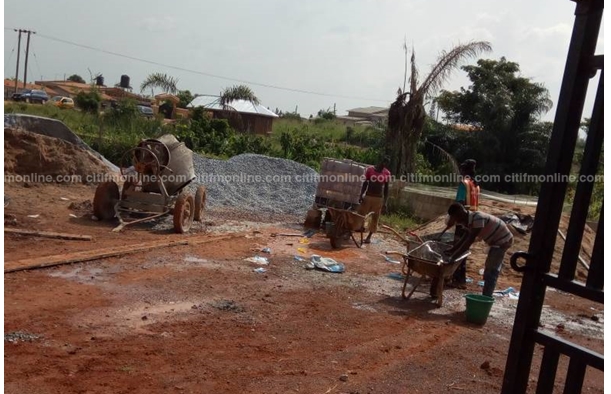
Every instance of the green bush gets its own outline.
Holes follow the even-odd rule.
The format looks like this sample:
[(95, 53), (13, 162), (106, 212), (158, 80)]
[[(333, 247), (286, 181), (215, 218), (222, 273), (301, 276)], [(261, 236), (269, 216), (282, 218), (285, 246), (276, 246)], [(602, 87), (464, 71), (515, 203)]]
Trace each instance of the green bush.
[(74, 100), (77, 107), (81, 108), (84, 111), (89, 113), (98, 114), (101, 102), (101, 96), (96, 89), (92, 89), (88, 92), (82, 91), (78, 93)]

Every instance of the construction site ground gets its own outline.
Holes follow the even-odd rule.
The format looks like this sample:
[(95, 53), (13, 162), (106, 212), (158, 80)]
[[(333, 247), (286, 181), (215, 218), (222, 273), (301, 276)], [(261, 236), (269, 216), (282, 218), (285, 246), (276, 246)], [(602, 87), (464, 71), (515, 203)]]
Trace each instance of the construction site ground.
[[(322, 233), (300, 242), (304, 237), (270, 236), (274, 233), (303, 233), (298, 218), (267, 223), (240, 216), (239, 212), (209, 212), (204, 224), (196, 224), (191, 234), (174, 234), (169, 230), (157, 231), (146, 225), (126, 229), (119, 233), (110, 232), (117, 223), (93, 222), (87, 204), (72, 206), (92, 199), (95, 187), (79, 185), (29, 185), (5, 183), (5, 193), (11, 200), (5, 211), (5, 227), (90, 235), (93, 241), (57, 240), (5, 233), (5, 267), (16, 260), (96, 249), (108, 249), (146, 242), (210, 238), (213, 242), (169, 247), (81, 263), (5, 274), (5, 359), (5, 393), (435, 393), (446, 392), (487, 393), (500, 392), (517, 300), (506, 297), (497, 298), (486, 326), (477, 326), (465, 322), (465, 293), (481, 293), (479, 269), (484, 266), (480, 256), (469, 262), (468, 276), (473, 279), (467, 290), (445, 289), (444, 305), (438, 309), (431, 300), (425, 283), (408, 302), (401, 298), (400, 265), (387, 262), (382, 255), (386, 250), (405, 250), (405, 246), (390, 234), (380, 234), (361, 250), (350, 244), (333, 251)], [(542, 320), (543, 328), (603, 354), (603, 306), (565, 294), (549, 290)], [(294, 256), (307, 258), (314, 253), (344, 263), (347, 270), (342, 275), (307, 269)], [(583, 393), (603, 393), (603, 372), (588, 369)], [(496, 288), (520, 287), (520, 278), (506, 266)], [(529, 391), (534, 392), (542, 350), (537, 346)], [(565, 378), (568, 362), (562, 356), (556, 380), (558, 391)], [(257, 254), (269, 257), (270, 264), (264, 267), (243, 260)], [(273, 252), (267, 256), (259, 251), (266, 246)], [(219, 233), (233, 236), (218, 240)], [(265, 274), (253, 271), (265, 267)]]

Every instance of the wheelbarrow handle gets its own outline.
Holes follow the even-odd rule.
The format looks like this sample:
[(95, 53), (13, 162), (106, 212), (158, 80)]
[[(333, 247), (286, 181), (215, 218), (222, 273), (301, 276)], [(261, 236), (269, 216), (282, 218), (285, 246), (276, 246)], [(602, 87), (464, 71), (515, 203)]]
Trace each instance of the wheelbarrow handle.
[(408, 257), (406, 254), (396, 251), (386, 251), (385, 254), (388, 255), (397, 255), (403, 257), (405, 259), (409, 258)]
[(408, 231), (407, 234), (411, 236), (416, 238), (420, 243), (424, 243), (423, 239), (415, 233), (412, 231)]

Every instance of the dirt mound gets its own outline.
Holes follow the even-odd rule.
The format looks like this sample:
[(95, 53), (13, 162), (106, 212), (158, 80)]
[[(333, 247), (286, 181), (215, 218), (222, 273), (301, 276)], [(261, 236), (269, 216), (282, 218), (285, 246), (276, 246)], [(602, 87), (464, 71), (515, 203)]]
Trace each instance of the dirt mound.
[(64, 140), (16, 129), (5, 128), (4, 137), (4, 162), (5, 180), (11, 180), (6, 175), (18, 175), (14, 180), (32, 183), (44, 183), (48, 182), (69, 183), (99, 183), (112, 174), (107, 166), (98, 158), (91, 153), (78, 146)]
[[(509, 258), (514, 252), (521, 251), (528, 251), (530, 240), (530, 232), (525, 235), (519, 233), (509, 226), (514, 236), (514, 243), (505, 257), (505, 265), (499, 279), (501, 283), (504, 278), (507, 282), (520, 286), (522, 275), (514, 271), (509, 264)], [(478, 270), (483, 269), (487, 254), (487, 247), (484, 242), (476, 242), (471, 249), (472, 253), (468, 260), (467, 269), (467, 276), (472, 278), (476, 281), (482, 280)], [(488, 213), (497, 216), (510, 212), (514, 212), (522, 214), (535, 216), (535, 207), (523, 206), (519, 206), (493, 201), (480, 204), (480, 211)], [(427, 223), (422, 227), (416, 230), (415, 233), (421, 236), (442, 232), (445, 227), (445, 216), (441, 216), (436, 219)], [(591, 255), (596, 234), (586, 225), (583, 236), (582, 245), (587, 255), (582, 250), (581, 255), (587, 262)], [(564, 243), (563, 239), (558, 234), (555, 248), (551, 271), (557, 274), (560, 264)], [(559, 229), (566, 235), (569, 222), (569, 216), (563, 215), (560, 222)], [(585, 280), (588, 271), (578, 263), (577, 267), (577, 279), (581, 280)]]

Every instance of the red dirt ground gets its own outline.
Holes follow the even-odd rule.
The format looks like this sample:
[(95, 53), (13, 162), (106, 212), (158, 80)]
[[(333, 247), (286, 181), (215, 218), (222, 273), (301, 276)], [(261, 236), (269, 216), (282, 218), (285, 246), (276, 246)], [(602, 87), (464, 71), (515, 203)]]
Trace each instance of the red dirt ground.
[[(272, 232), (301, 232), (295, 225), (262, 224), (250, 228), (246, 237), (193, 246), (183, 246), (41, 270), (5, 274), (5, 393), (22, 393), (434, 393), (445, 392), (490, 393), (500, 391), (511, 332), (511, 319), (492, 316), (483, 328), (465, 323), (463, 291), (447, 289), (445, 306), (437, 310), (424, 293), (416, 292), (412, 301), (401, 300), (401, 283), (386, 276), (401, 267), (385, 262), (379, 253), (402, 246), (387, 236), (361, 250), (351, 246), (332, 252), (325, 238), (317, 234), (306, 244), (299, 243), (300, 237), (269, 237)], [(68, 208), (69, 204), (93, 198), (94, 188), (86, 186), (31, 186), (6, 184), (4, 193), (12, 198), (4, 215), (13, 215), (19, 228), (94, 235), (94, 241), (63, 241), (5, 234), (5, 261), (24, 258), (192, 236), (153, 231), (147, 227), (129, 228), (118, 234), (110, 232), (113, 224), (99, 223)], [(560, 317), (585, 320), (602, 313), (598, 305), (550, 291), (545, 302)], [(336, 274), (307, 270), (293, 258), (300, 246), (307, 250), (303, 257), (316, 253), (346, 263), (346, 273)], [(603, 353), (602, 321), (587, 323), (596, 335), (579, 329), (585, 322), (568, 325), (562, 334), (583, 345)], [(266, 245), (273, 249), (266, 273), (252, 272), (257, 266), (242, 260)], [(226, 218), (212, 213), (207, 225), (197, 225), (194, 234), (231, 229)], [(603, 393), (603, 373), (589, 370), (583, 392)], [(19, 331), (34, 335), (31, 341), (6, 342), (6, 334)], [(561, 359), (557, 382), (559, 391), (566, 374), (567, 360)], [(520, 281), (504, 274), (499, 286), (519, 287)], [(536, 352), (531, 381), (536, 382), (541, 355)], [(511, 301), (499, 300), (493, 308), (512, 307)], [(477, 293), (481, 289), (473, 283), (468, 291)], [(479, 368), (488, 360), (490, 368)]]

